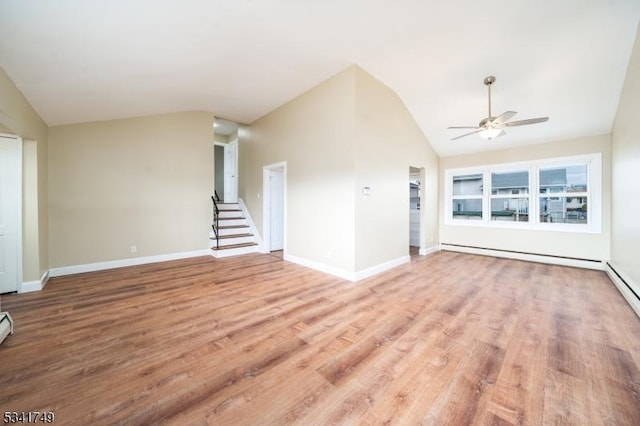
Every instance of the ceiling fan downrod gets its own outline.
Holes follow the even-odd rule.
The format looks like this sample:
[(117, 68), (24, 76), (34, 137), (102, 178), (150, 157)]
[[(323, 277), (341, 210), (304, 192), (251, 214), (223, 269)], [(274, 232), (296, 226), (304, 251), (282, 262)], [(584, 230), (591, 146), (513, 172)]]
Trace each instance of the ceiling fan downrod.
[(488, 119), (490, 120), (493, 118), (491, 112), (491, 86), (496, 80), (495, 76), (489, 76), (484, 79), (484, 84), (487, 86), (488, 90)]

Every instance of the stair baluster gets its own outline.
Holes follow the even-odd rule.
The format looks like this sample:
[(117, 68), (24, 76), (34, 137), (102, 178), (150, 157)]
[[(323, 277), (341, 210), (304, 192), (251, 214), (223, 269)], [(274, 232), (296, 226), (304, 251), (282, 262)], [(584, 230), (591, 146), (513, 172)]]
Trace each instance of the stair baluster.
[(212, 228), (215, 236), (216, 242), (216, 250), (219, 250), (219, 209), (216, 201), (216, 197), (219, 201), (218, 193), (214, 191), (215, 196), (211, 196), (213, 204), (213, 221)]

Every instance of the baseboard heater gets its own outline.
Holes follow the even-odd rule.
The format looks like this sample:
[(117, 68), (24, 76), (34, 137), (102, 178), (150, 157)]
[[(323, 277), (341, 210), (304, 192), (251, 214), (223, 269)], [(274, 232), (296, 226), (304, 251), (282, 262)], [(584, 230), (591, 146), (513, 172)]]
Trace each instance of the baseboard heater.
[(11, 317), (8, 312), (2, 312), (0, 315), (0, 343), (2, 343), (7, 336), (13, 333), (13, 321)]
[(607, 267), (606, 271), (609, 277), (622, 295), (627, 301), (640, 318), (640, 296), (637, 291), (637, 286), (635, 287), (629, 282), (608, 262), (606, 264)]
[(441, 243), (440, 248), (444, 250), (491, 256), (544, 263), (576, 267), (599, 270), (604, 270), (604, 266), (602, 261), (598, 260), (570, 257), (509, 250), (462, 245), (457, 244)]

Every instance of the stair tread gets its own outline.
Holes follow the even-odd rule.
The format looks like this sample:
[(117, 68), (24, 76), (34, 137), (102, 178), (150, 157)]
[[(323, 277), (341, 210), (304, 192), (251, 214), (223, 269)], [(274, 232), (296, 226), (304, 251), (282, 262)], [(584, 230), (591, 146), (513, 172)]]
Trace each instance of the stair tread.
[(216, 248), (212, 248), (212, 250), (223, 250), (229, 249), (246, 247), (257, 246), (257, 243), (253, 242), (249, 242), (251, 243), (243, 243), (221, 246), (217, 249)]
[(218, 221), (227, 220), (238, 220), (247, 219), (244, 217), (218, 217)]

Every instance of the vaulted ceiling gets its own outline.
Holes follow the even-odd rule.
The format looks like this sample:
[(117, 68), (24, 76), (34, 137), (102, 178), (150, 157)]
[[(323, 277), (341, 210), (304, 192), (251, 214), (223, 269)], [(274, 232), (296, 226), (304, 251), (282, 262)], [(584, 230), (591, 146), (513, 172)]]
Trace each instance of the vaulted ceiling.
[[(228, 119), (248, 124), (355, 62), (398, 93), (435, 149), (443, 156), (610, 132), (640, 18), (639, 0), (542, 0), (534, 1), (488, 0), (481, 2), (473, 0), (320, 0), (113, 0), (107, 1), (57, 0), (0, 0), (0, 65), (49, 126), (188, 110), (206, 110)], [(498, 77), (492, 91), (494, 116), (509, 109), (519, 112), (515, 119), (550, 116), (548, 123), (508, 129), (507, 135), (488, 142), (476, 135), (455, 141), (449, 139), (462, 133), (445, 129), (453, 125), (475, 125), (487, 115), (486, 89), (482, 82), (488, 74)]]

